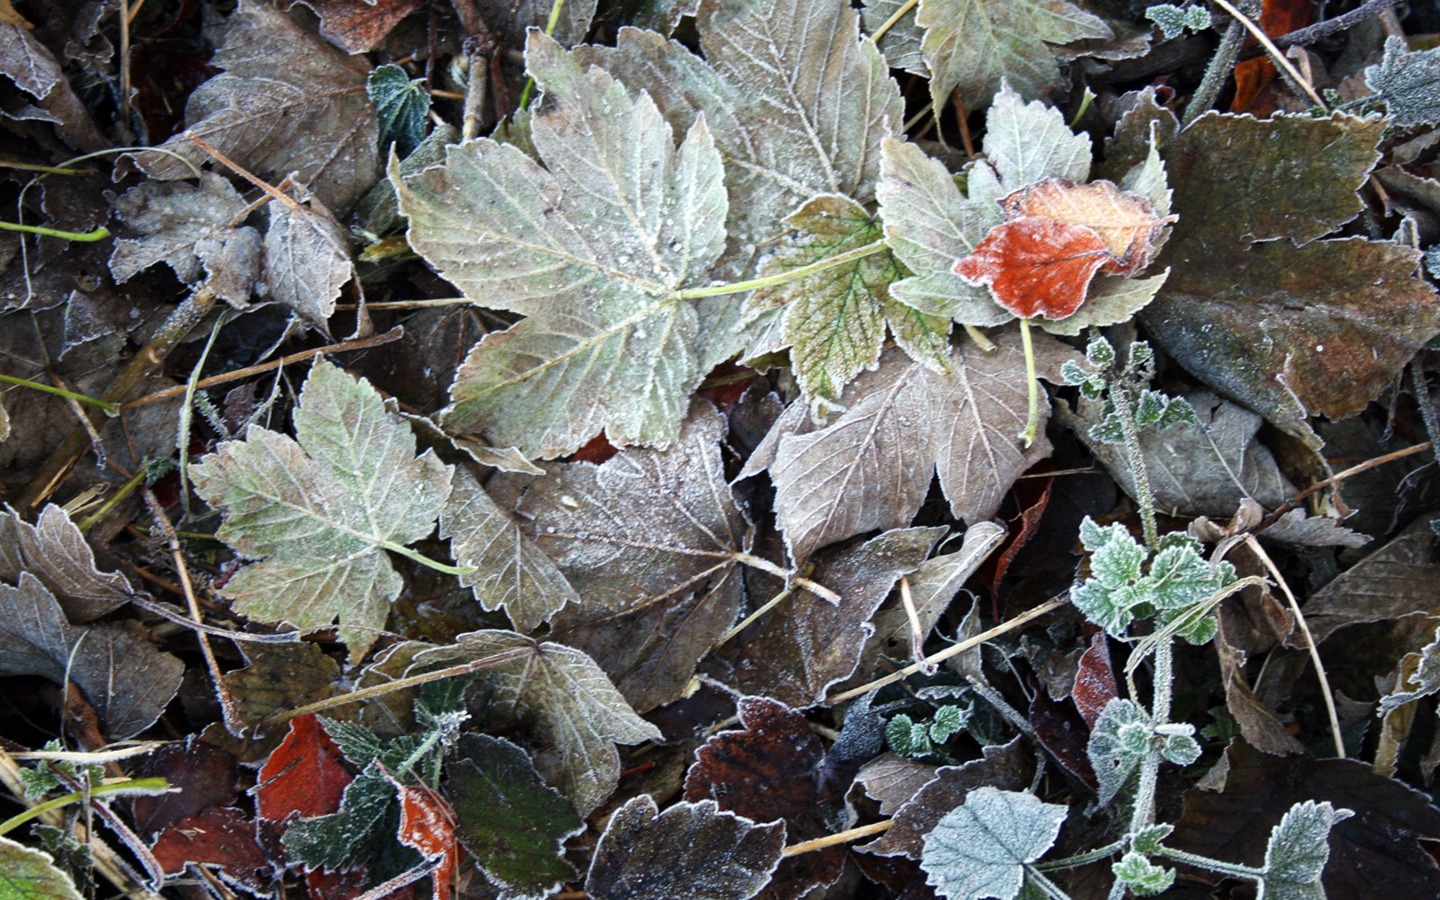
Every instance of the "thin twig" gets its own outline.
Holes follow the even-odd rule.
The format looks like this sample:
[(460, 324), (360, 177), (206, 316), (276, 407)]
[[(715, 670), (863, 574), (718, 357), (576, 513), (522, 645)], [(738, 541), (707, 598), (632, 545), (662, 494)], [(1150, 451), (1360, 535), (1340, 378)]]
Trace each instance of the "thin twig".
[(1369, 0), (1361, 6), (1326, 21), (1292, 31), (1272, 39), (1275, 45), (1283, 49), (1293, 46), (1310, 44), (1352, 27), (1371, 17), (1376, 15), (1397, 4), (1400, 0)]
[(885, 832), (893, 826), (893, 820), (886, 820), (850, 829), (783, 848), (782, 856), (786, 858), (850, 842), (868, 836)]
[(1296, 508), (1303, 500), (1317, 492), (1377, 466), (1405, 457), (1430, 450), (1433, 445), (1429, 441), (1377, 457), (1352, 467), (1314, 484), (1288, 499), (1273, 511), (1266, 515), (1252, 533), (1258, 534), (1274, 524), (1286, 513)]

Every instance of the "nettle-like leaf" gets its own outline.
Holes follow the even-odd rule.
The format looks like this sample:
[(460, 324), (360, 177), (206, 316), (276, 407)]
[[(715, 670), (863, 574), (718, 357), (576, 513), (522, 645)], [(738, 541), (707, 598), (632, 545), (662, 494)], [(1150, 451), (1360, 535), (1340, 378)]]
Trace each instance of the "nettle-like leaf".
[[(889, 297), (889, 285), (904, 276), (904, 270), (889, 250), (754, 292), (746, 303), (746, 317), (751, 320), (770, 310), (781, 309), (781, 338), (790, 345), (791, 366), (803, 392), (814, 410), (834, 405), (846, 385), (862, 370), (873, 367), (879, 359), (888, 328), (901, 348), (914, 359), (940, 372), (947, 366), (950, 322), (947, 318), (928, 316)], [(826, 194), (807, 202), (786, 220), (799, 230), (800, 237), (767, 262), (761, 275), (807, 265), (881, 239), (880, 220), (848, 197)]]
[(736, 505), (727, 482), (720, 447), (727, 420), (705, 401), (696, 401), (675, 445), (666, 450), (628, 448), (599, 466), (584, 462), (547, 465), (545, 477), (534, 479), (500, 478), (491, 481), (497, 499), (514, 507), (515, 517), (528, 541), (549, 556), (584, 601), (559, 612), (553, 623), (556, 638), (589, 654), (604, 668), (633, 707), (643, 712), (681, 697), (697, 663), (733, 622), (743, 598), (741, 563), (749, 543), (749, 526)]
[(368, 77), (366, 87), (368, 95), (375, 104), (378, 121), (380, 146), (383, 152), (393, 145), (397, 153), (402, 159), (410, 155), (423, 139), (431, 101), (423, 79), (411, 79), (401, 66), (389, 64), (375, 68)]
[(340, 637), (349, 645), (351, 662), (358, 662), (373, 644), (403, 583), (384, 551), (415, 555), (404, 546), (429, 535), (451, 489), (452, 470), (429, 451), (417, 458), (410, 428), (387, 413), (377, 392), (364, 379), (358, 382), (332, 364), (321, 360), (307, 378), (294, 417), (298, 440), (252, 425), (243, 441), (229, 441), (191, 470), (196, 492), (226, 516), (216, 535), (247, 557), (261, 558), (243, 568), (222, 590), (242, 613), (267, 622), (287, 622), (303, 629), (323, 628), (338, 619)]
[(285, 829), (282, 840), (288, 858), (311, 871), (323, 868), (330, 871), (366, 869), (372, 877), (398, 873), (418, 860), (418, 855), (396, 841), (401, 816), (395, 785), (387, 778), (381, 764), (377, 761), (368, 764), (345, 789), (339, 812), (296, 821)]
[[(1016, 438), (1026, 419), (1025, 365), (1018, 336), (1009, 332), (996, 335), (997, 352), (988, 355), (973, 345), (952, 351), (947, 372), (935, 372), (893, 350), (882, 357), (878, 370), (859, 377), (843, 397), (849, 407), (835, 421), (817, 430), (801, 431), (803, 419), (792, 413), (777, 421), (773, 431), (775, 455), (769, 460), (751, 458), (744, 475), (767, 466), (777, 490), (776, 511), (793, 559), (800, 564), (820, 547), (871, 530), (907, 526), (919, 509), (937, 471), (954, 516), (973, 523), (991, 517), (1016, 478), (1051, 450), (1043, 436), (1028, 449)], [(1034, 343), (1040, 372), (1055, 373), (1070, 351), (1051, 339), (1041, 338)]]
[(1266, 847), (1264, 872), (1257, 894), (1257, 900), (1324, 900), (1326, 894), (1320, 882), (1321, 875), (1329, 857), (1328, 835), (1335, 824), (1353, 816), (1353, 812), (1346, 809), (1336, 809), (1328, 802), (1303, 801), (1292, 806), (1272, 832)]
[(1174, 884), (1176, 874), (1173, 869), (1154, 864), (1142, 853), (1129, 851), (1111, 867), (1118, 881), (1128, 886), (1131, 891), (1140, 896), (1148, 896), (1160, 893)]
[(71, 878), (53, 865), (54, 860), (50, 855), (28, 847), (0, 835), (0, 895), (17, 900), (82, 900), (83, 895), (77, 890)]
[(1315, 446), (1316, 440), (1307, 420), (1311, 414), (1343, 419), (1359, 413), (1440, 326), (1440, 307), (1432, 287), (1415, 277), (1421, 254), (1399, 244), (1348, 237), (1318, 240), (1355, 216), (1363, 206), (1356, 192), (1374, 164), (1386, 121), (1335, 114), (1323, 119), (1283, 115), (1267, 120), (1209, 113), (1179, 134), (1164, 152), (1175, 187), (1174, 210), (1180, 217), (1158, 263), (1172, 266), (1170, 281), (1141, 316), (1149, 335), (1175, 359), (1207, 383), (1264, 415), (1267, 421)]
[(633, 91), (648, 91), (676, 132), (684, 132), (703, 113), (727, 162), (726, 182), (730, 192), (729, 236), (736, 245), (766, 240), (784, 230), (782, 219), (819, 194), (840, 194), (862, 204), (868, 203), (879, 173), (878, 143), (900, 129), (904, 111), (899, 89), (873, 43), (859, 36), (857, 13), (844, 0), (711, 0), (700, 4), (696, 22), (704, 59), (652, 32), (622, 28), (615, 48), (587, 47), (577, 51), (624, 82)]
[[(252, 172), (278, 179), (292, 173), (328, 207), (343, 213), (372, 185), (378, 173), (378, 145), (374, 108), (364, 89), (369, 66), (340, 52), (270, 4), (246, 0), (230, 19), (221, 43), (210, 63), (226, 71), (206, 82), (190, 96), (185, 113), (189, 130)], [(161, 146), (167, 152), (141, 151), (131, 158), (150, 176), (164, 181), (191, 178), (195, 167), (209, 159), (205, 151), (182, 132)]]
[(930, 95), (936, 109), (945, 108), (952, 90), (967, 98), (989, 98), (1006, 81), (1022, 94), (1033, 98), (1046, 92), (1059, 81), (1059, 66), (1048, 44), (1064, 44), (1084, 39), (1111, 37), (1111, 29), (1098, 17), (1065, 0), (922, 0), (916, 14), (916, 23), (925, 30), (921, 49), (931, 74)]
[(392, 172), (413, 247), (476, 303), (530, 316), (505, 332), (491, 334), (475, 347), (457, 374), (444, 420), (453, 429), (480, 433), (496, 446), (516, 445), (533, 456), (552, 457), (573, 451), (604, 429), (614, 442), (666, 445), (674, 440), (691, 392), (702, 376), (697, 354), (698, 316), (692, 304), (674, 299), (674, 291), (700, 281), (723, 247), (726, 203), (720, 159), (704, 121), (697, 121), (677, 150), (669, 127), (647, 95), (629, 98), (624, 86), (599, 69), (586, 70), (554, 41), (533, 32), (526, 51), (529, 69), (546, 93), (530, 129), (545, 169), (513, 146), (482, 139), (449, 148), (446, 163), (405, 180)]
[(1404, 38), (1393, 36), (1386, 39), (1382, 61), (1364, 70), (1366, 84), (1384, 100), (1391, 120), (1395, 125), (1405, 127), (1440, 122), (1440, 49), (1434, 48), (1416, 52), (1408, 51)]
[(927, 881), (941, 896), (955, 900), (978, 900), (989, 897), (1011, 900), (1019, 895), (1025, 880), (1025, 868), (1052, 847), (1067, 814), (1066, 806), (1044, 803), (1032, 794), (982, 787), (970, 792), (963, 804), (945, 815), (925, 839), (920, 865), (927, 874)]
[(742, 816), (720, 810), (716, 801), (678, 802), (661, 811), (651, 794), (643, 794), (633, 798), (612, 814), (596, 847), (586, 881), (586, 894), (599, 900), (670, 900), (679, 896), (694, 900), (746, 900), (759, 894), (780, 862), (786, 835), (785, 823), (776, 821), (760, 824)]
[(37, 675), (58, 685), (75, 684), (85, 695), (98, 714), (105, 734), (113, 740), (128, 739), (153, 724), (179, 689), (184, 666), (178, 658), (158, 651), (144, 634), (126, 624), (70, 626), (57, 600), (40, 579), (28, 572), (20, 572), (16, 587), (0, 582), (0, 607), (6, 611), (0, 622), (0, 676)]
[(1161, 30), (1163, 37), (1167, 40), (1172, 40), (1183, 35), (1186, 31), (1199, 32), (1210, 28), (1212, 23), (1210, 11), (1203, 6), (1178, 7), (1172, 4), (1160, 4), (1147, 7), (1145, 11), (1145, 17), (1156, 24)]
[(415, 655), (414, 668), (427, 670), (483, 660), (494, 660), (475, 672), (476, 688), (485, 695), (487, 712), (501, 720), (520, 720), (530, 724), (541, 750), (533, 757), (537, 770), (566, 794), (581, 815), (587, 815), (613, 791), (619, 779), (619, 759), (615, 743), (631, 744), (661, 738), (660, 730), (637, 715), (594, 661), (581, 651), (555, 643), (538, 642), (514, 632), (493, 630), (460, 634), (453, 645), (425, 650)]
[(1148, 755), (1152, 729), (1149, 717), (1139, 705), (1130, 700), (1117, 698), (1109, 701), (1103, 709), (1092, 728), (1086, 751), (1099, 784), (1098, 801), (1102, 806), (1108, 804), (1128, 782)]

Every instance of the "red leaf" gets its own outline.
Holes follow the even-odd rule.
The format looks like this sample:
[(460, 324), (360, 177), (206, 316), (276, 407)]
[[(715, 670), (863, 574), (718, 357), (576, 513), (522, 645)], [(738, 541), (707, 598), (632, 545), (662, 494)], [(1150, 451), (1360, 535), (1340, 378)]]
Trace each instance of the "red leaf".
[(1111, 661), (1105, 632), (1097, 630), (1091, 639), (1091, 645), (1081, 656), (1072, 690), (1071, 699), (1088, 726), (1093, 729), (1095, 722), (1106, 704), (1118, 696), (1117, 682)]
[(401, 818), (398, 835), (401, 843), (417, 850), (428, 860), (440, 857), (440, 863), (432, 874), (433, 900), (449, 900), (458, 875), (459, 848), (455, 835), (453, 813), (442, 797), (427, 789), (401, 785), (391, 780), (396, 787), (401, 806)]
[(232, 754), (212, 744), (199, 740), (191, 739), (182, 744), (168, 744), (150, 756), (135, 772), (137, 777), (161, 776), (170, 784), (172, 791), (159, 796), (142, 796), (134, 798), (132, 810), (136, 830), (145, 835), (154, 834), (187, 817), (195, 816), (212, 807), (226, 807), (239, 795), (235, 784), (237, 775), (236, 760)]
[(1096, 271), (1113, 260), (1102, 237), (1093, 229), (1086, 226), (1065, 224), (1046, 218), (1026, 216), (994, 226), (973, 252), (956, 263), (954, 271), (971, 283), (988, 285), (995, 302), (1019, 317), (1028, 319), (1040, 315), (1050, 319), (1062, 319), (1073, 314), (1083, 302), (1090, 282)]
[(242, 884), (257, 892), (267, 891), (268, 880), (258, 873), (272, 866), (256, 839), (254, 823), (246, 819), (239, 809), (212, 807), (196, 815), (190, 816), (163, 830), (151, 850), (166, 874), (178, 874), (190, 863), (218, 866), (229, 880)]
[(313, 714), (291, 720), (290, 730), (283, 742), (273, 752), (260, 771), (256, 793), (259, 818), (278, 823), (292, 813), (307, 818), (334, 813), (339, 809), (343, 792), (354, 776), (342, 763), (340, 751)]

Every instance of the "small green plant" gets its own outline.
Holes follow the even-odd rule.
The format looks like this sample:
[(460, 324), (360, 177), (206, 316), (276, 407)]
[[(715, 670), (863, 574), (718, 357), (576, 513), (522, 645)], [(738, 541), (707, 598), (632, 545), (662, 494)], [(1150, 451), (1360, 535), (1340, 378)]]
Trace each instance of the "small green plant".
[(962, 706), (948, 704), (938, 707), (932, 716), (917, 722), (907, 713), (896, 714), (887, 724), (885, 732), (887, 744), (895, 753), (909, 758), (928, 757), (948, 758), (944, 746), (951, 738), (967, 729), (974, 712), (973, 703)]

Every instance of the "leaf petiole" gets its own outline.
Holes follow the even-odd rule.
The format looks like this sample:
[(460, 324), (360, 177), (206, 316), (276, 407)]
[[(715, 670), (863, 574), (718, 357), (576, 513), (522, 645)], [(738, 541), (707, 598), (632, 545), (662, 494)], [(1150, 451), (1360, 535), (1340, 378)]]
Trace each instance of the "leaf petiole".
[(858, 260), (888, 249), (887, 243), (882, 239), (811, 264), (790, 269), (773, 275), (743, 281), (677, 291), (672, 295), (673, 299), (687, 300), (738, 293), (779, 285), (811, 274)]
[(1023, 317), (1019, 319), (1021, 332), (1026, 370), (1028, 407), (1026, 428), (1019, 434), (1023, 447), (1028, 449), (1034, 442), (1038, 432), (1039, 412), (1039, 385), (1029, 320)]
[(402, 545), (386, 541), (379, 541), (377, 546), (404, 556), (422, 565), (444, 574), (461, 576), (471, 574), (478, 570), (475, 566), (451, 566), (431, 559), (418, 552)]
[(91, 231), (82, 233), (49, 228), (41, 226), (32, 226), (0, 220), (0, 230), (6, 230), (22, 232), (57, 238), (70, 241), (81, 242), (93, 242), (101, 240), (109, 236), (110, 232), (103, 225)]
[(0, 383), (6, 383), (28, 388), (38, 391), (93, 405), (103, 410), (107, 415), (112, 417), (119, 414), (120, 409), (119, 404), (90, 397), (86, 395), (54, 387), (18, 377), (0, 374)]

